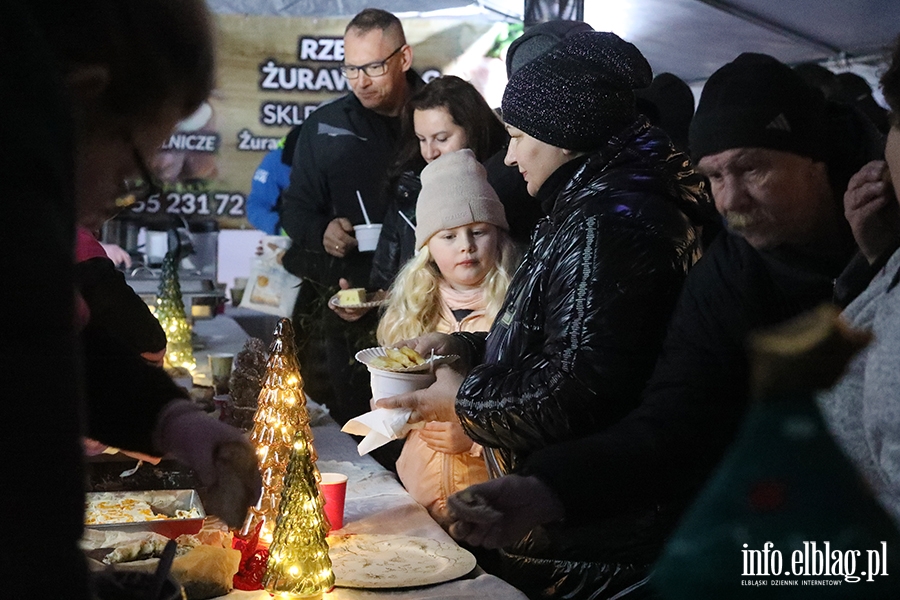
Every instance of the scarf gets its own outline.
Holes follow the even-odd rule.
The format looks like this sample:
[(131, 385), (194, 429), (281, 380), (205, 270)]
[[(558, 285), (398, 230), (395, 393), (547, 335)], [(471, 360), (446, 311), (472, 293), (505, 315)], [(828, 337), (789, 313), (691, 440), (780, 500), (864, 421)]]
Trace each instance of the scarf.
[(464, 309), (473, 311), (480, 310), (484, 310), (486, 306), (485, 296), (483, 287), (479, 287), (471, 290), (463, 291), (457, 290), (444, 280), (441, 280), (439, 284), (439, 292), (444, 303), (452, 310)]

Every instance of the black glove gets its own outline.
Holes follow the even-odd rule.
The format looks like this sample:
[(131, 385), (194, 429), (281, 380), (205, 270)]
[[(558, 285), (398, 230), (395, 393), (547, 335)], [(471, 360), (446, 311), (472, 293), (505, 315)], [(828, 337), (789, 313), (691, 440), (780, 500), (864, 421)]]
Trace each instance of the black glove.
[(261, 477), (255, 452), (241, 431), (209, 416), (197, 406), (186, 400), (177, 400), (166, 405), (159, 417), (154, 434), (155, 445), (165, 453), (173, 456), (193, 469), (205, 487), (204, 499), (206, 512), (217, 515), (230, 527), (235, 528), (242, 525), (249, 507), (257, 501), (261, 493)]
[(470, 487), (448, 498), (448, 508), (451, 519), (450, 532), (453, 537), (471, 544), (488, 548), (500, 548), (511, 545), (521, 539), (535, 526), (562, 519), (564, 515), (563, 505), (554, 492), (539, 479), (532, 476), (509, 475)]

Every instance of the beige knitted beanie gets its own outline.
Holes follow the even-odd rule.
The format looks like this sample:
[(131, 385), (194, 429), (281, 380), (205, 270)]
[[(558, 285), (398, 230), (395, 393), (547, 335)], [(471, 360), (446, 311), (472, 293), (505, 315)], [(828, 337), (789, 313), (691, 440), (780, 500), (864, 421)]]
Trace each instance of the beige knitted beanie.
[(490, 223), (505, 230), (509, 229), (504, 209), (496, 193), (487, 180), (485, 168), (477, 161), (472, 150), (465, 149), (455, 152), (444, 154), (425, 167), (421, 173), (422, 188), (418, 198), (416, 210), (416, 250), (421, 249), (436, 232), (479, 222)]

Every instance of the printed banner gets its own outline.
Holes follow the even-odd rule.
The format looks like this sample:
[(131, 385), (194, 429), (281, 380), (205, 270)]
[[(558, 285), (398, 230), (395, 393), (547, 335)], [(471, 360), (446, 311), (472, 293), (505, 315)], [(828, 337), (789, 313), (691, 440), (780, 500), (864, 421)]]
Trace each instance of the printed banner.
[[(320, 104), (350, 91), (339, 69), (343, 56), (343, 32), (348, 19), (311, 19), (267, 16), (217, 15), (218, 61), (217, 87), (210, 99), (193, 115), (181, 123), (153, 164), (165, 184), (165, 193), (132, 207), (121, 217), (150, 225), (168, 222), (173, 214), (189, 220), (216, 219), (220, 228), (247, 228), (246, 199), (254, 172), (267, 151), (276, 147), (280, 139)], [(416, 19), (403, 22), (408, 42), (414, 47), (414, 68), (426, 81), (443, 73), (452, 73), (471, 81), (493, 105), (498, 105), (506, 79), (504, 63), (498, 58), (485, 58), (497, 41), (508, 36), (508, 25), (487, 20)]]

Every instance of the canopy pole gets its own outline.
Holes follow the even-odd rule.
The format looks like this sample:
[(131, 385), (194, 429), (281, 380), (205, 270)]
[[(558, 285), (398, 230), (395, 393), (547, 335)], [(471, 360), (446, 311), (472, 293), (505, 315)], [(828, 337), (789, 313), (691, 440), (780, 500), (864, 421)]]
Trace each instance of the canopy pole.
[(524, 0), (524, 26), (527, 28), (531, 26), (542, 22), (554, 20), (584, 20), (584, 0)]

